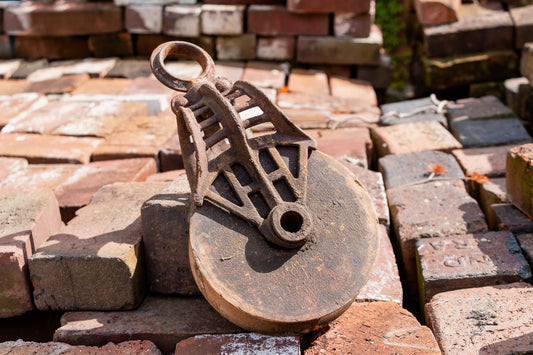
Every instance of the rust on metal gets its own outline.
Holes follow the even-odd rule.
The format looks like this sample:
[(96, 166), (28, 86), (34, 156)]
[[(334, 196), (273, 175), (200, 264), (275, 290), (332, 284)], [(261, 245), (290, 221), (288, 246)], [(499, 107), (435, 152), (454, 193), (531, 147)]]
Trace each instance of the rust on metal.
[[(367, 192), (347, 170), (331, 158), (315, 150), (316, 142), (295, 125), (258, 89), (244, 80), (232, 83), (214, 76), (214, 63), (207, 53), (194, 45), (182, 42), (169, 42), (157, 47), (150, 61), (154, 74), (162, 83), (178, 91), (186, 91), (184, 96), (174, 96), (171, 106), (177, 117), (178, 133), (194, 206), (190, 219), (189, 255), (194, 276), (199, 288), (209, 302), (226, 318), (247, 329), (268, 333), (304, 333), (323, 326), (343, 312), (351, 303), (369, 276), (377, 251), (378, 235), (377, 218)], [(189, 80), (178, 79), (166, 71), (164, 61), (170, 54), (191, 57), (202, 66), (203, 72), (199, 77)], [(255, 126), (269, 124), (274, 131), (255, 137), (251, 129)]]

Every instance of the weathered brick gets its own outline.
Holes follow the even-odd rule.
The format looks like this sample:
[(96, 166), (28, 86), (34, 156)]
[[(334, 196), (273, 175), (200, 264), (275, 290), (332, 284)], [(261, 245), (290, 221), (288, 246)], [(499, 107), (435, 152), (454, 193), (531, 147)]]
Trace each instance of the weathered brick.
[(151, 75), (150, 63), (146, 60), (126, 59), (121, 59), (116, 62), (114, 67), (106, 74), (106, 78), (121, 78), (134, 79), (138, 77), (147, 77)]
[(385, 125), (393, 125), (405, 123), (410, 123), (426, 121), (435, 121), (441, 124), (445, 127), (448, 127), (447, 120), (443, 113), (438, 111), (438, 104), (428, 97), (429, 98), (424, 98), (409, 100), (381, 105), (382, 115), (381, 121)]
[(345, 77), (335, 76), (330, 76), (329, 82), (331, 90), (331, 95), (337, 97), (350, 99), (357, 98), (366, 102), (370, 106), (377, 106), (377, 97), (373, 87), (370, 83), (362, 80), (354, 79), (350, 79)]
[(201, 6), (189, 6), (175, 5), (173, 6), (167, 6), (164, 8), (163, 19), (163, 33), (169, 35), (181, 37), (200, 37), (200, 24)]
[(32, 281), (35, 306), (40, 310), (114, 310), (134, 308), (141, 302), (145, 292), (142, 252), (141, 248), (142, 236), (140, 214), (140, 208), (143, 202), (163, 189), (168, 183), (118, 183), (107, 185), (94, 194), (89, 205), (77, 211), (75, 218), (48, 239), (29, 260), (30, 277)]
[(40, 107), (45, 105), (48, 101), (45, 96), (34, 93), (22, 93), (20, 94), (0, 96), (0, 129), (7, 125), (11, 120), (19, 115), (26, 110), (29, 111), (33, 111)]
[(347, 36), (348, 37), (368, 37), (370, 34), (371, 28), (374, 21), (374, 16), (369, 13), (359, 14), (350, 12), (348, 13), (335, 13), (334, 16), (333, 28), (334, 34), (337, 37)]
[(478, 287), (524, 281), (528, 282), (531, 278), (531, 270), (521, 251), (519, 245), (511, 232), (489, 232), (487, 233), (421, 239), (416, 242), (419, 273), (421, 277), (419, 281), (421, 293), (421, 304), (429, 302), (433, 296), (439, 293), (453, 290)]
[(291, 36), (278, 36), (274, 37), (257, 37), (257, 48), (256, 55), (257, 59), (264, 60), (290, 60), (294, 59), (296, 42), (295, 37)]
[(31, 36), (15, 36), (15, 55), (20, 58), (34, 59), (45, 58), (52, 60), (53, 59), (60, 59), (83, 58), (91, 56), (87, 39), (79, 36), (55, 37)]
[(171, 182), (179, 178), (180, 176), (185, 175), (185, 170), (183, 169), (179, 169), (177, 170), (172, 170), (164, 172), (153, 174), (147, 177), (145, 181), (166, 181)]
[(0, 80), (0, 95), (11, 95), (25, 93), (27, 92), (29, 87), (31, 83), (25, 80)]
[(355, 303), (324, 332), (319, 335), (304, 352), (305, 355), (313, 355), (334, 353), (345, 354), (353, 353), (362, 354), (391, 354), (395, 353), (410, 354), (441, 354), (434, 336), (429, 328), (422, 326), (412, 314), (394, 302), (366, 302), (362, 303)]
[[(331, 119), (331, 112), (324, 110), (320, 110), (301, 108), (285, 108), (281, 111), (297, 126), (302, 129), (326, 129), (330, 127)], [(266, 126), (264, 130), (272, 130), (272, 125)], [(350, 127), (354, 127), (349, 125), (343, 125), (343, 128)]]
[(296, 68), (292, 69), (288, 79), (287, 87), (289, 91), (294, 92), (299, 92), (306, 93), (314, 95), (326, 95), (326, 96), (330, 94), (330, 90), (328, 81), (328, 77), (325, 72), (315, 70), (311, 70), (301, 69)]
[(87, 81), (71, 92), (72, 95), (115, 95), (120, 93), (126, 87), (131, 84), (131, 80), (127, 79), (119, 78), (114, 78), (104, 79), (98, 78)]
[(500, 231), (510, 231), (516, 234), (521, 233), (533, 233), (533, 222), (524, 214), (521, 211), (511, 204), (505, 203), (500, 204), (494, 204), (489, 206), (489, 210), (487, 216), (488, 225), (491, 230)]
[(76, 61), (71, 64), (66, 66), (63, 71), (63, 75), (88, 74), (92, 78), (99, 77), (103, 77), (116, 65), (117, 59), (115, 58), (106, 58), (102, 59), (96, 58), (86, 58), (82, 60)]
[(533, 43), (526, 43), (523, 48), (520, 63), (520, 73), (529, 80), (530, 83), (533, 83)]
[(527, 106), (527, 102), (531, 94), (532, 90), (528, 79), (524, 77), (514, 78), (508, 79), (504, 81), (505, 93), (505, 101), (515, 114), (519, 118), (525, 119), (526, 115)]
[(519, 119), (515, 118), (507, 118), (503, 119), (476, 120), (464, 119), (456, 119), (450, 122), (450, 130), (464, 148), (486, 147), (500, 145), (505, 145), (525, 143), (530, 142), (531, 138)]
[(334, 0), (326, 2), (318, 0), (288, 0), (287, 5), (289, 11), (297, 12), (314, 13), (342, 12), (365, 13), (370, 12), (371, 0)]
[(139, 77), (132, 80), (129, 86), (123, 89), (120, 93), (120, 95), (164, 95), (170, 99), (170, 98), (177, 92), (163, 85), (154, 77)]
[(186, 175), (181, 175), (159, 194), (153, 197), (144, 203), (141, 210), (144, 249), (146, 261), (147, 279), (151, 291), (164, 294), (200, 294), (193, 277), (190, 266), (188, 252), (189, 232), (188, 223), (190, 188)]
[(47, 5), (32, 5), (12, 7), (6, 8), (4, 14), (4, 29), (9, 35), (26, 36), (30, 35), (47, 36), (70, 36), (117, 32), (122, 29), (122, 13), (121, 9), (110, 4), (96, 3), (68, 3), (70, 4)]
[(215, 37), (211, 36), (206, 36), (179, 38), (174, 37), (165, 35), (160, 35), (150, 34), (142, 35), (136, 35), (136, 41), (135, 52), (137, 56), (143, 56), (149, 58), (154, 49), (159, 45), (165, 42), (179, 39), (180, 40), (184, 40), (190, 42), (199, 46), (205, 50), (213, 57), (215, 56)]
[(533, 314), (533, 288), (527, 283), (514, 283), (508, 285), (490, 286), (452, 291), (436, 295), (430, 303), (426, 305), (426, 315), (428, 323), (433, 330), (438, 343), (444, 354), (459, 354), (492, 353), (499, 354), (517, 352), (517, 353), (530, 351), (533, 345), (531, 335), (533, 328), (531, 321)]
[(22, 60), (18, 59), (14, 59), (10, 60), (0, 60), (0, 78), (3, 79), (9, 79), (14, 72), (19, 68), (22, 63)]
[(78, 74), (74, 75), (66, 75), (56, 79), (45, 80), (37, 82), (33, 82), (28, 89), (28, 91), (33, 92), (44, 94), (64, 94), (68, 93), (72, 91), (85, 82), (90, 78), (88, 74)]
[(414, 5), (419, 22), (424, 25), (436, 25), (458, 21), (459, 17), (459, 12), (461, 5), (461, 0), (415, 0)]
[(71, 120), (82, 117), (90, 109), (89, 103), (75, 102), (52, 101), (47, 104), (34, 110), (24, 111), (14, 118), (2, 129), (2, 133), (49, 133)]
[(105, 185), (117, 182), (129, 182), (144, 181), (146, 177), (157, 172), (156, 161), (151, 158), (139, 158), (135, 159), (126, 159), (97, 162), (90, 163), (82, 166), (56, 188), (54, 190), (60, 206), (64, 220), (69, 220), (74, 216), (74, 212), (81, 207), (87, 205), (92, 197), (99, 189)]
[(433, 90), (437, 90), (466, 85), (476, 82), (480, 82), (502, 80), (517, 76), (518, 60), (517, 54), (513, 51), (496, 51), (488, 52), (486, 51), (482, 53), (467, 55), (442, 58), (422, 58), (425, 85)]
[(92, 153), (103, 140), (96, 138), (77, 138), (29, 134), (0, 134), (0, 156), (11, 157), (19, 157), (26, 158), (31, 164), (46, 163), (88, 163)]
[(112, 101), (101, 101), (93, 103), (81, 116), (74, 116), (72, 119), (55, 129), (51, 134), (56, 134), (72, 136), (82, 136), (105, 137), (111, 135), (118, 126), (122, 125), (136, 116), (147, 116), (147, 105), (143, 103)]
[(62, 223), (60, 219), (57, 200), (51, 191), (41, 190), (40, 191), (0, 194), (0, 203), (2, 207), (0, 214), (0, 318), (11, 317), (22, 314), (33, 309), (31, 290), (28, 279), (27, 260), (36, 248), (40, 246), (47, 238), (61, 227)]
[(357, 79), (364, 80), (370, 82), (374, 88), (379, 89), (387, 89), (392, 81), (393, 78), (394, 68), (391, 57), (384, 51), (380, 51), (380, 61), (379, 66), (371, 65), (363, 65), (357, 66)]
[(244, 34), (240, 36), (230, 36), (224, 37), (220, 36), (216, 38), (216, 45), (217, 59), (222, 60), (251, 60), (255, 59), (256, 43), (256, 36), (253, 34)]
[(144, 4), (159, 5), (167, 5), (180, 4), (189, 5), (197, 3), (197, 0), (114, 0), (114, 4), (117, 6), (140, 5)]
[(161, 33), (163, 26), (163, 7), (156, 5), (132, 5), (125, 7), (124, 20), (124, 25), (127, 31), (131, 33)]
[(525, 43), (529, 42), (533, 42), (533, 5), (518, 7), (513, 7), (508, 10), (515, 26), (516, 40), (515, 45), (517, 49), (522, 49)]
[(364, 166), (369, 166), (373, 153), (373, 146), (367, 128), (356, 127), (354, 128), (347, 128), (332, 130), (308, 130), (305, 132), (317, 141), (317, 149), (324, 153), (336, 158), (347, 157), (358, 160)]
[(73, 346), (68, 344), (55, 342), (40, 343), (17, 340), (0, 343), (0, 351), (12, 354), (62, 354), (66, 355), (83, 354), (99, 354), (136, 355), (161, 355), (161, 351), (152, 343), (148, 341), (127, 341), (117, 344), (109, 343), (101, 347), (94, 347), (81, 345), (77, 346)]
[[(153, 341), (164, 354), (171, 353), (175, 348), (177, 342), (193, 336), (205, 334), (219, 334), (242, 333), (242, 329), (232, 324), (216, 312), (203, 298), (181, 297), (164, 297), (148, 296), (138, 309), (128, 312), (76, 312), (66, 313), (61, 320), (62, 325), (54, 335), (54, 341), (60, 341), (75, 345), (80, 344), (95, 346), (101, 346), (110, 341), (119, 342), (134, 339)], [(99, 326), (94, 326), (94, 319), (98, 319)]]
[(485, 183), (479, 185), (479, 200), (480, 206), (487, 217), (489, 214), (489, 206), (495, 204), (508, 203), (509, 201), (507, 197), (506, 182), (506, 178), (494, 178)]
[(121, 33), (116, 33), (96, 35), (91, 35), (87, 42), (91, 55), (97, 57), (129, 57), (134, 55), (133, 43), (131, 34), (126, 32), (119, 32)]
[(434, 121), (422, 121), (424, 122), (407, 123), (384, 127), (372, 128), (370, 132), (379, 156), (383, 156), (389, 154), (398, 154), (429, 150), (437, 150), (447, 152), (462, 147), (460, 143), (440, 124)]
[(500, 177), (505, 176), (506, 168), (506, 164), (507, 152), (515, 145), (509, 145), (507, 146), (502, 146), (482, 148), (460, 149), (451, 151), (452, 153), (458, 161), (466, 175), (469, 176), (476, 172), (489, 177)]
[(19, 68), (12, 74), (10, 78), (13, 79), (25, 79), (32, 73), (47, 66), (49, 62), (45, 59), (38, 59), (40, 60), (31, 61), (27, 61), (23, 62)]
[(207, 4), (202, 5), (201, 20), (201, 29), (203, 34), (216, 35), (239, 35), (243, 33), (244, 25), (244, 16), (245, 6), (241, 5), (216, 5)]
[(292, 336), (273, 336), (263, 335), (256, 333), (242, 333), (240, 334), (206, 335), (201, 335), (189, 338), (181, 341), (176, 345), (175, 354), (191, 354), (195, 353), (210, 354), (221, 354), (225, 352), (230, 348), (232, 353), (253, 354), (277, 354), (300, 355), (300, 341), (298, 337)]
[(281, 4), (285, 3), (285, 0), (204, 0), (203, 3), (210, 4)]
[(181, 148), (179, 141), (178, 135), (176, 134), (170, 138), (164, 145), (161, 149), (159, 155), (159, 167), (161, 172), (171, 171), (184, 168), (183, 163)]
[(424, 43), (427, 54), (431, 57), (444, 57), (455, 55), (478, 53), (482, 52), (514, 49), (514, 45), (513, 22), (508, 12), (501, 9), (501, 5), (497, 4), (497, 9), (494, 10), (472, 4), (463, 4), (461, 8), (458, 21), (452, 23), (435, 26), (424, 26)]
[(364, 167), (366, 162), (349, 157), (343, 157), (338, 159), (341, 163), (349, 169), (366, 188), (371, 198), (378, 217), (379, 223), (385, 226), (389, 229), (390, 225), (390, 217), (387, 198), (385, 191), (385, 187), (381, 173), (370, 170)]
[(533, 234), (522, 234), (516, 236), (521, 248), (524, 255), (528, 261), (531, 267), (533, 268)]
[[(455, 179), (460, 180), (465, 177), (459, 165), (452, 155), (436, 151), (423, 151), (385, 156), (379, 159), (379, 169), (384, 178), (386, 188), (389, 189), (402, 186), (407, 186), (424, 182), (429, 181), (442, 179), (451, 180)], [(439, 175), (438, 170), (434, 165), (439, 164), (444, 170)], [(429, 179), (430, 173), (434, 173), (434, 177)]]
[(0, 181), (7, 177), (10, 174), (26, 167), (28, 164), (27, 160), (20, 158), (6, 158), (0, 157)]
[(328, 35), (329, 31), (329, 16), (326, 14), (298, 14), (293, 12), (289, 12), (285, 6), (279, 5), (252, 5), (248, 7), (247, 16), (247, 31), (255, 34), (272, 36), (279, 35)]
[(380, 61), (380, 51), (383, 41), (381, 32), (377, 26), (373, 26), (369, 36), (364, 38), (345, 38), (326, 36), (299, 36), (297, 46), (297, 61), (304, 63), (331, 64), (364, 65), (379, 65)]
[(252, 61), (247, 63), (243, 73), (242, 80), (247, 81), (259, 87), (273, 88), (278, 89), (284, 86), (286, 77), (283, 67), (276, 63)]
[(67, 67), (75, 62), (74, 60), (59, 60), (50, 62), (42, 68), (36, 70), (27, 76), (26, 80), (30, 82), (37, 82), (54, 79), (58, 79), (62, 76), (64, 72)]
[(415, 241), (422, 238), (441, 237), (474, 233), (482, 233), (488, 231), (484, 216), (476, 201), (467, 194), (463, 181), (437, 181), (420, 185), (399, 187), (387, 190), (392, 220), (399, 243), (409, 290), (413, 296), (417, 294), (416, 250)]
[(478, 98), (469, 98), (457, 100), (448, 107), (447, 111), (447, 115), (450, 120), (463, 119), (473, 119), (506, 118), (514, 116), (513, 111), (494, 96), (485, 96)]
[(13, 172), (0, 182), (0, 193), (7, 193), (23, 191), (52, 190), (56, 188), (75, 172), (80, 166), (76, 164), (31, 164), (23, 168)]
[(157, 160), (160, 150), (172, 135), (176, 134), (176, 127), (175, 118), (169, 115), (164, 114), (157, 116), (138, 116), (118, 127), (112, 134), (107, 137), (106, 141), (95, 149), (92, 156), (93, 161), (103, 160), (118, 159), (141, 157), (152, 157)]

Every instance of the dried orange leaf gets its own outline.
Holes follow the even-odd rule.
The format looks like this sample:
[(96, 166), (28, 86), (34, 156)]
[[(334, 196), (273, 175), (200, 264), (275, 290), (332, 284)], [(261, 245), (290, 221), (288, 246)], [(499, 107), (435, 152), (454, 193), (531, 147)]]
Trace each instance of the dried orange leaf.
[(428, 165), (428, 172), (437, 175), (442, 175), (446, 174), (446, 170), (441, 164), (435, 163), (437, 164), (432, 164)]
[(481, 184), (487, 183), (489, 180), (490, 179), (486, 176), (475, 172), (474, 173), (466, 178), (469, 180), (471, 180)]
[(287, 93), (288, 91), (288, 87), (286, 86), (282, 86), (278, 91), (278, 93)]

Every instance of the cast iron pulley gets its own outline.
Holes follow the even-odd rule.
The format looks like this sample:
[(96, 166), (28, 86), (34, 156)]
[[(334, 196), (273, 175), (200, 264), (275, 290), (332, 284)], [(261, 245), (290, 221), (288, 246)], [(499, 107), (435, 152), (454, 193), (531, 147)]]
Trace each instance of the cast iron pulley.
[[(290, 121), (258, 88), (244, 81), (231, 82), (215, 77), (215, 66), (210, 56), (199, 47), (185, 42), (168, 42), (155, 49), (151, 58), (152, 72), (164, 85), (185, 93), (174, 96), (171, 106), (177, 117), (178, 132), (184, 163), (191, 189), (192, 208), (190, 218), (189, 258), (196, 283), (208, 302), (227, 319), (246, 329), (266, 333), (303, 333), (318, 329), (337, 317), (350, 305), (370, 275), (378, 247), (378, 224), (376, 214), (366, 190), (350, 172), (335, 160), (316, 150), (316, 142)], [(164, 62), (169, 55), (185, 56), (197, 61), (204, 71), (192, 80), (177, 79), (166, 70)], [(267, 124), (273, 128), (272, 132), (255, 136), (251, 127)]]

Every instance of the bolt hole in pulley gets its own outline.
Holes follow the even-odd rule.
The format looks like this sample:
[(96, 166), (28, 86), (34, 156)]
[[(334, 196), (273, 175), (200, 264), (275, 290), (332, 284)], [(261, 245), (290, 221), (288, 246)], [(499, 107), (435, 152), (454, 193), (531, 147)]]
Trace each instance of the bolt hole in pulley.
[[(378, 221), (368, 193), (350, 172), (335, 160), (316, 150), (316, 142), (287, 118), (259, 89), (245, 81), (230, 82), (215, 76), (215, 66), (211, 57), (201, 48), (186, 42), (167, 42), (155, 49), (151, 58), (152, 72), (163, 84), (181, 93), (172, 99), (185, 168), (191, 189), (191, 210), (189, 222), (189, 257), (194, 278), (200, 290), (210, 304), (227, 319), (248, 330), (272, 334), (302, 334), (321, 328), (345, 311), (369, 278), (378, 251)], [(164, 63), (169, 54), (193, 58), (202, 68), (202, 74), (188, 80), (181, 79), (166, 70)], [(273, 132), (254, 135), (252, 131), (259, 125), (273, 127)]]

